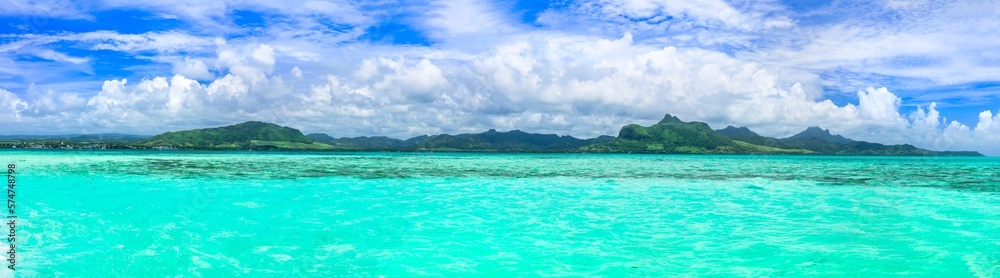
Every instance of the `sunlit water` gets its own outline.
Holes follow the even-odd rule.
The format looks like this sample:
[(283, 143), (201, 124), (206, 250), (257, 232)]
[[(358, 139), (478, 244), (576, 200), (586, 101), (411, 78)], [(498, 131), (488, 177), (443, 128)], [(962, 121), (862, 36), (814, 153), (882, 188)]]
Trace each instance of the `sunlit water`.
[(700, 276), (746, 277), (845, 276), (1000, 277), (1000, 158), (915, 158), (887, 157), (613, 155), (561, 154), (435, 154), (55, 151), (0, 151), (0, 160), (17, 165), (18, 277), (183, 277), (472, 276), (578, 276), (637, 277)]

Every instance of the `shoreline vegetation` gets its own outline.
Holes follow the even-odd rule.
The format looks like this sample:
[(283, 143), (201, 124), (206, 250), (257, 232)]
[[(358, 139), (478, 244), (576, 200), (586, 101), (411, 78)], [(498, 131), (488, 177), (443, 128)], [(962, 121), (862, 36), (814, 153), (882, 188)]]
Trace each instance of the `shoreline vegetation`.
[(586, 139), (550, 134), (527, 133), (519, 130), (500, 132), (492, 129), (482, 133), (450, 135), (423, 135), (403, 140), (380, 136), (368, 137), (336, 138), (322, 133), (304, 134), (299, 130), (270, 123), (252, 121), (229, 126), (169, 132), (153, 136), (118, 134), (32, 136), (9, 135), (0, 137), (0, 149), (130, 149), (163, 150), (343, 151), (404, 152), (486, 152), (509, 153), (649, 153), (672, 154), (771, 154), (838, 155), (925, 156), (985, 156), (976, 151), (930, 151), (910, 145), (886, 145), (848, 139), (817, 127), (811, 127), (802, 132), (787, 138), (775, 138), (762, 136), (746, 128), (730, 126), (714, 131), (704, 122), (685, 122), (674, 116), (668, 114), (659, 122), (649, 127), (633, 124), (622, 127), (617, 137), (607, 135)]

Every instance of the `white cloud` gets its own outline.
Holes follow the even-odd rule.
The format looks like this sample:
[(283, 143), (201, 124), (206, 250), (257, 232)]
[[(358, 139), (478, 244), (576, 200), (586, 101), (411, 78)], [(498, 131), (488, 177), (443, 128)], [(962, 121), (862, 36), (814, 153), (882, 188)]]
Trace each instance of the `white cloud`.
[(74, 1), (64, 0), (38, 1), (9, 0), (0, 5), (0, 15), (17, 16), (29, 16), (22, 22), (32, 29), (43, 29), (48, 27), (49, 21), (55, 18), (92, 20), (94, 17), (87, 13), (84, 6)]
[(138, 34), (121, 34), (115, 31), (92, 31), (94, 32), (75, 33), (56, 35), (40, 35), (36, 34), (14, 35), (6, 35), (15, 39), (11, 42), (3, 45), (2, 49), (9, 51), (21, 50), (60, 42), (81, 43), (90, 50), (108, 50), (133, 53), (149, 51), (161, 53), (192, 52), (202, 50), (214, 46), (214, 38), (197, 36), (182, 32), (175, 31), (159, 32), (150, 32)]
[(428, 59), (422, 59), (418, 62), (411, 65), (404, 59), (396, 60), (384, 58), (369, 59), (362, 62), (361, 68), (354, 72), (354, 77), (371, 82), (359, 88), (359, 94), (370, 96), (383, 103), (392, 102), (405, 103), (409, 101), (422, 103), (434, 101), (443, 94), (447, 93), (448, 88), (444, 87), (448, 82), (445, 78), (441, 69)]
[[(210, 122), (225, 121), (229, 119), (240, 119), (246, 116), (246, 110), (240, 111), (238, 98), (248, 96), (248, 86), (237, 77), (228, 74), (206, 86), (180, 75), (175, 75), (169, 78), (161, 77), (143, 80), (133, 86), (127, 86), (128, 80), (114, 80), (106, 81), (101, 91), (87, 102), (88, 110), (82, 113), (83, 126), (93, 126), (100, 130), (119, 130), (126, 129), (141, 133), (158, 133), (170, 128), (179, 126), (188, 128)], [(155, 129), (146, 125), (155, 125)]]
[(262, 44), (252, 52), (252, 56), (258, 61), (264, 64), (273, 66), (275, 62), (274, 54), (274, 49), (266, 44)]
[(185, 33), (172, 31), (164, 32), (152, 32), (140, 34), (122, 34), (112, 31), (96, 31), (94, 32), (73, 34), (56, 38), (67, 41), (76, 41), (89, 43), (93, 44), (92, 49), (97, 50), (110, 50), (126, 52), (130, 52), (153, 51), (167, 53), (174, 53), (182, 51), (195, 51), (213, 46), (213, 38), (197, 36)]
[(243, 81), (243, 79), (238, 76), (230, 74), (227, 75), (212, 82), (209, 86), (207, 92), (210, 97), (215, 98), (223, 99), (227, 101), (234, 102), (239, 101), (239, 98), (247, 95), (251, 87)]
[[(987, 110), (980, 113), (979, 117), (979, 121), (975, 129), (978, 135), (986, 137), (991, 137), (994, 139), (1000, 139), (1000, 118), (1000, 111), (996, 116), (992, 115), (991, 111)], [(996, 142), (995, 140), (992, 142)]]
[(81, 64), (86, 63), (91, 60), (88, 58), (73, 57), (66, 54), (47, 49), (35, 51), (35, 56), (45, 59), (59, 62), (75, 64)]
[(643, 29), (665, 29), (684, 30), (696, 27), (708, 27), (748, 31), (791, 27), (795, 25), (791, 19), (775, 12), (782, 9), (776, 1), (759, 1), (752, 5), (746, 3), (740, 10), (729, 2), (720, 0), (590, 0), (577, 4), (579, 16), (589, 16), (604, 20), (630, 25), (630, 28)]
[(512, 31), (513, 27), (506, 15), (500, 14), (495, 8), (494, 4), (487, 0), (439, 0), (432, 3), (432, 9), (426, 13), (426, 23), (428, 33), (437, 38), (449, 38), (475, 35), (492, 34)]
[(43, 91), (39, 90), (34, 86), (30, 86), (26, 98), (32, 100), (32, 104), (29, 108), (26, 102), (22, 103), (24, 109), (20, 113), (33, 118), (57, 117), (78, 113), (82, 111), (87, 101), (85, 98), (73, 93), (59, 93), (52, 90), (47, 90)]
[(358, 26), (363, 29), (374, 22), (369, 15), (368, 11), (361, 10), (356, 7), (367, 4), (353, 1), (333, 0), (294, 0), (281, 2), (262, 0), (234, 0), (212, 1), (183, 0), (167, 2), (154, 0), (104, 0), (94, 4), (103, 9), (136, 9), (154, 12), (161, 17), (179, 19), (196, 26), (200, 31), (216, 34), (237, 34), (246, 31), (245, 27), (236, 25), (231, 15), (235, 12), (250, 11), (274, 16), (272, 25), (281, 24), (286, 24), (287, 28), (282, 28), (285, 32), (300, 34), (304, 30), (312, 30), (323, 27), (330, 23)]
[(183, 62), (179, 62), (174, 64), (173, 69), (173, 73), (187, 77), (192, 78), (199, 80), (209, 80), (214, 78), (214, 74), (209, 71), (208, 67), (205, 62), (199, 59), (194, 59), (186, 57)]
[(268, 82), (267, 75), (271, 73), (274, 69), (275, 63), (275, 52), (273, 48), (265, 44), (257, 44), (235, 45), (221, 44), (217, 52), (216, 68), (223, 70), (227, 70), (231, 73), (253, 84), (264, 83)]
[[(885, 1), (886, 10), (869, 7), (864, 10), (845, 10), (836, 12), (843, 15), (855, 15), (841, 21), (823, 25), (799, 27), (793, 36), (776, 34), (765, 39), (778, 41), (774, 47), (760, 47), (737, 55), (743, 59), (754, 60), (788, 69), (815, 71), (845, 71), (849, 74), (834, 74), (828, 83), (839, 88), (855, 88), (862, 83), (871, 82), (871, 76), (887, 76), (899, 79), (908, 78), (929, 82), (909, 86), (919, 87), (1000, 80), (1000, 54), (996, 51), (1000, 46), (1000, 37), (992, 35), (1000, 26), (1000, 17), (995, 16), (1000, 7), (999, 1)], [(861, 78), (839, 77), (861, 74)], [(886, 13), (893, 16), (886, 19)]]
[(599, 5), (601, 11), (612, 16), (622, 15), (634, 18), (642, 18), (656, 20), (656, 17), (677, 16), (677, 17), (690, 16), (696, 18), (702, 21), (717, 21), (729, 25), (740, 25), (742, 20), (740, 12), (729, 6), (726, 2), (717, 0), (701, 1), (675, 1), (653, 0), (603, 0), (592, 4)]
[(4, 107), (3, 111), (7, 113), (0, 114), (3, 119), (8, 120), (20, 118), (20, 113), (27, 108), (27, 103), (19, 98), (18, 96), (6, 90), (0, 89), (0, 107)]

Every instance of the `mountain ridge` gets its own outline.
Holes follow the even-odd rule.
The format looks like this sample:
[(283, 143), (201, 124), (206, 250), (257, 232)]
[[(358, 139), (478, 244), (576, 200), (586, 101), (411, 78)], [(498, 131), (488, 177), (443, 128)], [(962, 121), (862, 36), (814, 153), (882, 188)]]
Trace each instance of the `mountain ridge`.
[(779, 139), (762, 136), (745, 127), (736, 128), (736, 127), (730, 125), (723, 129), (716, 130), (718, 133), (731, 139), (757, 145), (786, 149), (794, 149), (796, 147), (781, 141)]
[(894, 145), (887, 145), (850, 139), (838, 134), (832, 134), (828, 129), (812, 126), (801, 132), (786, 138), (781, 139), (761, 136), (744, 127), (738, 128), (729, 125), (727, 128), (719, 130), (719, 132), (734, 140), (739, 140), (751, 143), (785, 149), (803, 149), (811, 151), (817, 154), (838, 155), (866, 155), (889, 156), (893, 155), (906, 156), (985, 156), (980, 153), (972, 151), (934, 151), (918, 148), (910, 144)]
[[(852, 140), (819, 127), (810, 127), (800, 133), (781, 139), (762, 136), (745, 127), (728, 126), (714, 131), (706, 122), (685, 122), (673, 115), (667, 114), (658, 122), (648, 127), (635, 124), (624, 125), (615, 136), (604, 135), (588, 139), (581, 139), (566, 135), (529, 133), (516, 129), (503, 132), (491, 129), (481, 133), (422, 135), (406, 139), (398, 139), (381, 136), (336, 138), (324, 133), (305, 134), (294, 128), (257, 121), (253, 121), (227, 126), (167, 132), (142, 139), (137, 136), (118, 134), (80, 135), (89, 142), (62, 142), (76, 135), (47, 136), (43, 139), (25, 141), (17, 139), (0, 140), (0, 147), (62, 148), (85, 147), (144, 149), (156, 148), (222, 150), (314, 150), (357, 151), (401, 151), (408, 152), (431, 151), (482, 152), (639, 153), (718, 154), (799, 154), (866, 155), (941, 156), (984, 156), (976, 151), (930, 151), (907, 144), (891, 145)], [(114, 144), (93, 144), (94, 140), (114, 140)]]
[[(496, 151), (500, 152), (521, 151), (547, 151), (577, 148), (585, 145), (610, 141), (614, 137), (604, 136), (587, 139), (581, 139), (566, 135), (528, 133), (516, 129), (504, 132), (490, 129), (481, 133), (425, 135), (418, 136), (407, 139), (397, 139), (385, 137), (347, 137), (337, 138), (321, 133), (315, 133), (307, 136), (321, 142), (336, 146), (364, 149), (401, 150), (413, 151), (430, 150), (446, 151), (450, 150), (467, 151)], [(377, 140), (378, 144), (371, 144)]]
[(707, 123), (694, 121), (690, 122), (681, 121), (678, 117), (666, 114), (662, 120), (655, 124), (648, 127), (635, 124), (630, 124), (621, 128), (618, 138), (608, 143), (587, 146), (581, 149), (590, 152), (625, 153), (667, 153), (690, 154), (807, 154), (811, 152), (801, 149), (782, 149), (734, 140), (720, 134), (711, 128)]
[(315, 144), (315, 141), (303, 135), (299, 130), (285, 126), (257, 121), (249, 121), (243, 123), (227, 126), (179, 131), (167, 132), (142, 140), (138, 144), (143, 146), (152, 147), (188, 148), (195, 149), (277, 149), (326, 149), (330, 146), (323, 144)]
[(816, 126), (812, 126), (799, 133), (794, 135), (787, 138), (779, 139), (786, 142), (790, 142), (813, 139), (816, 139), (831, 143), (846, 144), (852, 143), (857, 141), (850, 139), (844, 137), (838, 134), (836, 135), (832, 134), (828, 129), (823, 129)]

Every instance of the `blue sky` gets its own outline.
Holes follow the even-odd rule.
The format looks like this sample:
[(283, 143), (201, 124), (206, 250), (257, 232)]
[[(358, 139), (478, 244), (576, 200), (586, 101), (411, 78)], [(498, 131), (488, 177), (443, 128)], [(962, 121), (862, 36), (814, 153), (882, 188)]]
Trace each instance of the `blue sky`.
[(668, 113), (721, 128), (727, 125), (748, 126), (768, 136), (788, 136), (809, 126), (821, 126), (850, 137), (886, 143), (908, 143), (931, 149), (973, 149), (1000, 155), (1000, 110), (1000, 36), (1000, 4), (996, 1), (928, 1), (906, 0), (860, 1), (724, 1), (608, 0), (564, 1), (463, 0), (449, 1), (252, 1), (34, 1), (10, 0), (0, 7), (0, 105), (0, 118), (11, 125), (4, 134), (94, 133), (105, 132), (154, 134), (162, 131), (263, 120), (336, 136), (383, 135), (402, 137), (425, 134), (514, 129), (588, 137), (615, 133), (625, 123), (649, 124)]

